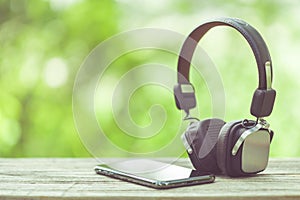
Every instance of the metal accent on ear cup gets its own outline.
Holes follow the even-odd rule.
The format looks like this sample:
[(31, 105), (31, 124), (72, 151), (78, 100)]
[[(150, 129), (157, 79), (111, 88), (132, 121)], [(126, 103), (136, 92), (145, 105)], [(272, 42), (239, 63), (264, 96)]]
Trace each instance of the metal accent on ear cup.
[(231, 152), (234, 157), (237, 153), (240, 147), (246, 138), (253, 133), (257, 132), (259, 129), (264, 128), (268, 129), (269, 127), (269, 125), (266, 120), (265, 120), (261, 118), (260, 118), (258, 123), (253, 127), (245, 131), (239, 138), (232, 149), (232, 152)]
[(193, 152), (193, 151), (186, 138), (185, 134), (186, 133), (182, 134), (181, 138), (184, 146), (188, 153), (188, 154), (192, 154)]
[(270, 134), (268, 130), (264, 129), (261, 129), (257, 131), (248, 136), (243, 143), (242, 149), (241, 152), (241, 170), (245, 173), (256, 173), (261, 171), (265, 169), (268, 163), (269, 152), (270, 146)]

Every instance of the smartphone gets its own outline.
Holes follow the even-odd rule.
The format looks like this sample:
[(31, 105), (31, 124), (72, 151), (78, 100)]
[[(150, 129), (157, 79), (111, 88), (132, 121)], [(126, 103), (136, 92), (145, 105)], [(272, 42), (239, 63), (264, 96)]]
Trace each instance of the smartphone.
[(104, 164), (98, 165), (94, 168), (97, 174), (103, 175), (138, 184), (158, 189), (163, 189), (194, 185), (214, 182), (215, 178), (214, 174), (197, 171), (189, 168), (161, 162), (153, 160), (143, 159), (135, 159), (133, 160), (125, 160), (108, 164)]

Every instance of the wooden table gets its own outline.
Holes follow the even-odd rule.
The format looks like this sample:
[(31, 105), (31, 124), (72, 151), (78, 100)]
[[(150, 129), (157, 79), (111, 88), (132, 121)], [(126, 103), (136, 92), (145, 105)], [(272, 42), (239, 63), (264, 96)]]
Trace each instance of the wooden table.
[[(139, 199), (165, 199), (169, 200), (176, 199), (266, 199), (300, 199), (300, 158), (294, 159), (271, 159), (267, 170), (262, 173), (258, 176), (247, 178), (238, 178), (216, 177), (215, 183), (202, 185), (163, 190), (157, 190), (134, 184), (125, 182), (95, 174), (93, 168), (97, 163), (96, 159), (56, 158), (39, 159), (0, 159), (0, 199), (126, 199), (130, 200)], [(185, 167), (190, 165), (188, 159), (183, 159), (178, 162)]]

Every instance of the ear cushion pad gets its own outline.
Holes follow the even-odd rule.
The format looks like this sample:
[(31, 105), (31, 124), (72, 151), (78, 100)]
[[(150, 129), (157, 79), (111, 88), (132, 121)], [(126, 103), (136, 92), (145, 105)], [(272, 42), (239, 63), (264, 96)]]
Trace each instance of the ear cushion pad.
[(221, 129), (219, 134), (218, 141), (216, 147), (216, 156), (217, 164), (220, 169), (223, 173), (227, 175), (228, 174), (227, 163), (228, 158), (227, 157), (229, 149), (228, 148), (228, 140), (230, 139), (231, 135), (230, 133), (233, 127), (237, 124), (241, 123), (241, 120), (237, 120), (239, 121), (233, 121), (225, 124)]
[(191, 124), (185, 133), (185, 136), (188, 142), (192, 149), (192, 153), (189, 156), (191, 160), (194, 167), (198, 170), (204, 171), (208, 172), (219, 173), (220, 171), (217, 164), (216, 155), (216, 146), (218, 138), (219, 133), (222, 127), (226, 123), (220, 119), (209, 119), (201, 121)]

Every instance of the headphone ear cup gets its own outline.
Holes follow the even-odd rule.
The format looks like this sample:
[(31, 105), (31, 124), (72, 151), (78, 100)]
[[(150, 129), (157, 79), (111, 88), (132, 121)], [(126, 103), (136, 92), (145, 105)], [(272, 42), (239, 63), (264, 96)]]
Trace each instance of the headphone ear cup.
[(240, 120), (238, 121), (233, 121), (225, 124), (221, 129), (219, 134), (218, 141), (216, 147), (216, 156), (217, 164), (223, 174), (228, 175), (229, 173), (228, 165), (230, 165), (228, 155), (228, 151), (230, 151), (230, 149), (228, 149), (228, 142), (231, 138), (231, 134), (230, 134), (232, 127), (241, 122)]
[(202, 121), (196, 122), (190, 125), (184, 135), (188, 143), (192, 150), (189, 154), (190, 159), (193, 165), (197, 170), (215, 173), (219, 173), (220, 170), (217, 164), (216, 155), (216, 146), (218, 139), (219, 132), (222, 127), (225, 123), (222, 119), (208, 119)]

